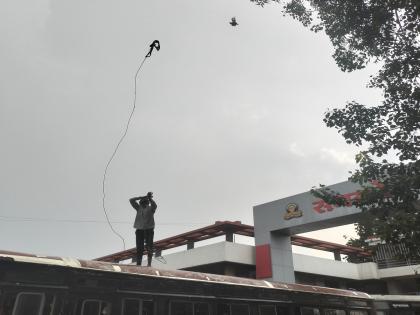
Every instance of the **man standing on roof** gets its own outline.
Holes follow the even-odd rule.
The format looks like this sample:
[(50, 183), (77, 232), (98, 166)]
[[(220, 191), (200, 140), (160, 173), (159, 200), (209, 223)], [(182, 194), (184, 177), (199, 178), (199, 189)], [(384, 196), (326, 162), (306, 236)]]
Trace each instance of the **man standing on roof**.
[(156, 210), (157, 206), (153, 198), (153, 192), (148, 192), (146, 196), (138, 197), (134, 197), (129, 200), (132, 206), (137, 212), (134, 224), (134, 228), (136, 229), (136, 238), (137, 260), (137, 265), (141, 265), (144, 249), (145, 248), (144, 244), (146, 241), (146, 248), (148, 255), (148, 261), (147, 266), (150, 268), (153, 254), (153, 242), (155, 222), (154, 221), (154, 214)]

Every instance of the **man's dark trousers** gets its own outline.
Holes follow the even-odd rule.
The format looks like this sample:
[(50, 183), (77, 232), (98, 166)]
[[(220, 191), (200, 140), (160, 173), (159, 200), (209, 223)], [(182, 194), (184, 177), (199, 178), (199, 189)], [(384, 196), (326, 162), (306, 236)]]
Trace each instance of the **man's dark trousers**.
[(148, 255), (148, 266), (151, 266), (151, 262), (153, 254), (153, 247), (154, 229), (136, 229), (136, 237), (137, 259), (137, 265), (141, 265), (143, 254), (145, 247), (144, 245), (146, 241), (146, 248)]

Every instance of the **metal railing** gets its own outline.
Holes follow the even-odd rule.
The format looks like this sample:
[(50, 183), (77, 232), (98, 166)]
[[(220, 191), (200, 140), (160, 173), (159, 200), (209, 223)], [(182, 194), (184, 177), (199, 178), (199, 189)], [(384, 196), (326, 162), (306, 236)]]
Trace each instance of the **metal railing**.
[[(374, 260), (377, 263), (378, 269), (394, 268), (397, 267), (419, 265), (420, 263), (420, 259), (411, 259), (409, 251), (404, 244), (380, 244), (377, 248)], [(412, 269), (414, 273), (420, 272), (420, 267), (419, 270)]]
[[(394, 258), (392, 259), (380, 260), (376, 260), (377, 265), (378, 269), (382, 269), (400, 267), (407, 266), (420, 265), (420, 260), (402, 259)], [(419, 270), (412, 269), (414, 273), (420, 272), (420, 267)]]

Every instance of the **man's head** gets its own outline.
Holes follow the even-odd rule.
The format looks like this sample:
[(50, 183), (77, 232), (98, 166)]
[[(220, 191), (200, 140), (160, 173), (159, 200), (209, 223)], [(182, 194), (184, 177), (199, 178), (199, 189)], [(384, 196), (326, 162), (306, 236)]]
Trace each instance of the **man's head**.
[(153, 192), (149, 192), (148, 191), (147, 196), (149, 199), (153, 198)]
[(144, 207), (148, 205), (149, 203), (149, 199), (147, 198), (142, 198), (140, 201), (140, 205)]

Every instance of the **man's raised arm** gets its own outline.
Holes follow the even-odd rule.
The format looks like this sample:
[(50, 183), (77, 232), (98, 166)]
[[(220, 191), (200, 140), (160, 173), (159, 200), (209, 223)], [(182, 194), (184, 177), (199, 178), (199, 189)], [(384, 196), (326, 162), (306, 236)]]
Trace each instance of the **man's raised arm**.
[(152, 211), (155, 212), (157, 208), (157, 205), (155, 201), (151, 198), (148, 200), (150, 200), (151, 206)]
[(145, 197), (134, 197), (129, 199), (130, 203), (132, 206), (136, 211), (139, 210), (139, 204), (140, 203), (136, 202), (140, 200)]

